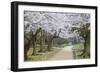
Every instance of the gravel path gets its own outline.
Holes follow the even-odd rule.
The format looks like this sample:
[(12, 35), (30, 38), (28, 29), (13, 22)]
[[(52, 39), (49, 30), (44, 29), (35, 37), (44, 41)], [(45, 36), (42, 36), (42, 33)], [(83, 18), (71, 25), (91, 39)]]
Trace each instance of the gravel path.
[(61, 50), (52, 57), (48, 60), (60, 60), (73, 59), (73, 53), (72, 46), (67, 46), (63, 48), (61, 48)]

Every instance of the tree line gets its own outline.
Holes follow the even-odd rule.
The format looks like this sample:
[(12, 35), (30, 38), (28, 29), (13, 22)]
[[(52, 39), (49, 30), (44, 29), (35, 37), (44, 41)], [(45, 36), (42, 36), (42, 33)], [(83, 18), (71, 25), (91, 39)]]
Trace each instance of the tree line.
[(53, 40), (56, 38), (62, 39), (58, 37), (60, 36), (59, 35), (61, 31), (61, 30), (60, 28), (58, 34), (56, 30), (53, 34), (51, 34), (49, 33), (44, 30), (40, 27), (40, 28), (37, 29), (36, 32), (33, 32), (32, 30), (29, 32), (28, 33), (24, 32), (24, 60), (26, 61), (28, 59), (28, 55), (27, 55), (30, 48), (31, 46), (33, 49), (32, 55), (36, 55), (37, 53), (36, 49), (37, 51), (36, 47), (38, 44), (40, 48), (39, 48), (38, 52), (42, 52), (51, 51), (52, 47)]

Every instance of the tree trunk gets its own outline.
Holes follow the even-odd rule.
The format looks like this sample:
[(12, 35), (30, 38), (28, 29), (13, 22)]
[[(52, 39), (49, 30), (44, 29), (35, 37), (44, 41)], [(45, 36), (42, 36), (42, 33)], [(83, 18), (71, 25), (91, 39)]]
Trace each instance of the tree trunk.
[(82, 54), (80, 54), (84, 57), (82, 58), (89, 58), (90, 56), (90, 30), (88, 30), (86, 34), (86, 37), (84, 37), (85, 42), (84, 43), (84, 49)]
[(53, 36), (50, 37), (48, 42), (47, 51), (51, 51), (52, 46), (53, 42), (54, 37), (55, 38), (58, 38), (61, 31), (60, 29), (58, 34), (58, 36), (56, 31), (53, 35)]
[(47, 51), (51, 51), (51, 42), (50, 44), (49, 42)]
[(26, 36), (24, 39), (24, 61), (27, 61), (28, 59), (28, 53), (30, 46), (30, 42), (31, 42)]
[(36, 55), (36, 43), (35, 40), (32, 44), (33, 46), (33, 50), (32, 55)]
[(87, 40), (87, 38), (85, 38), (84, 47), (82, 54), (79, 56), (83, 56), (83, 58), (87, 58), (87, 56), (90, 56), (90, 47), (88, 46), (90, 46)]
[(40, 48), (39, 52), (43, 52), (43, 44), (41, 40), (40, 41)]
[(39, 52), (43, 52), (43, 45), (44, 39), (43, 34), (43, 30), (41, 30), (40, 42), (40, 48)]
[(83, 43), (84, 47), (83, 52), (78, 56), (82, 56), (85, 57), (85, 55), (87, 48), (87, 44), (86, 39), (85, 37), (84, 44)]
[(87, 45), (86, 40), (84, 44), (83, 56), (85, 59), (86, 55)]
[(36, 55), (36, 47), (37, 37), (38, 33), (42, 30), (41, 29), (40, 27), (39, 29), (37, 29), (35, 34), (32, 33), (32, 40), (33, 50), (32, 55)]
[(47, 51), (51, 51), (52, 45), (52, 43), (53, 39), (52, 39), (48, 42)]
[(27, 56), (29, 49), (30, 48), (25, 48), (24, 51), (24, 61), (27, 61), (28, 59), (28, 54)]

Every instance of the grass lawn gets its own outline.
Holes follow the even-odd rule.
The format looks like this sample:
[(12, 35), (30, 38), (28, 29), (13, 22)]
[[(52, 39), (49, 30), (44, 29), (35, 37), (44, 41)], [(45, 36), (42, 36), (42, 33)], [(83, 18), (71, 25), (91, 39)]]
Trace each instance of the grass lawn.
[(84, 47), (83, 44), (77, 44), (73, 45), (74, 52), (75, 58), (76, 59), (83, 59), (83, 56), (78, 56), (81, 54)]
[[(49, 52), (47, 52), (47, 51), (43, 53), (39, 53), (38, 51), (37, 55), (31, 55), (33, 50), (32, 49), (31, 47), (28, 53), (28, 61), (43, 61), (47, 60), (51, 57), (60, 50), (55, 48), (51, 51)], [(36, 49), (38, 49), (37, 47)]]

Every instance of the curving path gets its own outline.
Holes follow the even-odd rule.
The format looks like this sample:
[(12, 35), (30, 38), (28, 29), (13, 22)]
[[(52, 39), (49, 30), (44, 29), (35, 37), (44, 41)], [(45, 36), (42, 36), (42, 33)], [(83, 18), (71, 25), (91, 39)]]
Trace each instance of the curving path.
[(74, 46), (67, 46), (63, 48), (61, 48), (61, 50), (52, 57), (48, 60), (63, 60), (70, 59), (74, 59), (72, 47)]

